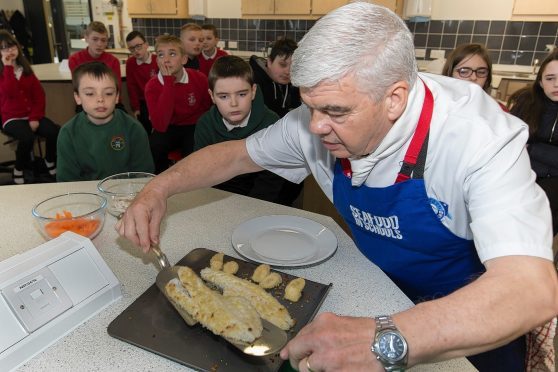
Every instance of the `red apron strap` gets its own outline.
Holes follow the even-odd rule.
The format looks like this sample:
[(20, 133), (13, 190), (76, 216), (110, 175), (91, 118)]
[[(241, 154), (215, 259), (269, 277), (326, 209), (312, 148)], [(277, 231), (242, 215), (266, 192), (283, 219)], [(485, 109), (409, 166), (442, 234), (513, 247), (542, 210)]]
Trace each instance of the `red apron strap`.
[(434, 102), (432, 93), (423, 80), (423, 84), (425, 89), (425, 95), (422, 109), (415, 132), (404, 158), (402, 167), (396, 179), (395, 184), (409, 179), (416, 164), (420, 152), (429, 131), (433, 110)]

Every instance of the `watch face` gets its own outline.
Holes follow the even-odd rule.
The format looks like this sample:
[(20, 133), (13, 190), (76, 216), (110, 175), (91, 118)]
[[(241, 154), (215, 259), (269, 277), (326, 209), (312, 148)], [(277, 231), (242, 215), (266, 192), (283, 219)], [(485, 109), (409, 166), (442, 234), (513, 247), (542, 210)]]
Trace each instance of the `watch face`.
[(378, 351), (382, 356), (384, 358), (392, 362), (396, 362), (402, 359), (405, 355), (407, 350), (407, 346), (404, 340), (397, 333), (393, 332), (387, 332), (382, 334), (378, 340)]

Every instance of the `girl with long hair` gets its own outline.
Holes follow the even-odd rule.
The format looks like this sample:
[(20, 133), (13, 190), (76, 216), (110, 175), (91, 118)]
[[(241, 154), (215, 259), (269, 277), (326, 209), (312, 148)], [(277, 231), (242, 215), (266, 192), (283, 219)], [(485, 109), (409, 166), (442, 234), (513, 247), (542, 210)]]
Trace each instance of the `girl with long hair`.
[(4, 30), (0, 30), (0, 113), (2, 128), (2, 132), (18, 141), (15, 165), (13, 172), (14, 183), (19, 184), (24, 183), (23, 170), (28, 167), (31, 159), (30, 155), (33, 148), (34, 140), (36, 135), (46, 138), (46, 151), (45, 162), (50, 175), (54, 176), (56, 172), (56, 143), (59, 130), (59, 126), (54, 123), (49, 119), (45, 117), (45, 93), (38, 79), (34, 74), (30, 65), (23, 53), (21, 47), (13, 35)]
[(507, 102), (511, 113), (528, 123), (530, 136), (528, 143), (528, 151), (530, 155), (531, 165), (537, 176), (537, 183), (542, 187), (549, 199), (553, 218), (553, 232), (555, 236), (558, 232), (558, 97), (558, 49), (556, 49), (545, 58), (541, 65), (534, 83), (512, 94)]

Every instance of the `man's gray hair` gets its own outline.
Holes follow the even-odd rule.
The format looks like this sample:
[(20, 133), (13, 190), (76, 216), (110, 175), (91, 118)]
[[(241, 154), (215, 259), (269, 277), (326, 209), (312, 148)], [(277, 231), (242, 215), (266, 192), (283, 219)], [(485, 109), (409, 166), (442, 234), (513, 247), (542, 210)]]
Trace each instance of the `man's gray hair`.
[(402, 19), (391, 11), (384, 7), (364, 2), (354, 2), (336, 9), (317, 21), (300, 42), (292, 57), (291, 80), (294, 85), (305, 88), (312, 88), (323, 81), (334, 82), (350, 74), (354, 74), (359, 90), (370, 94), (377, 102), (381, 99), (389, 86), (398, 81), (407, 81), (412, 87), (417, 77), (417, 65), (415, 59), (413, 37)]

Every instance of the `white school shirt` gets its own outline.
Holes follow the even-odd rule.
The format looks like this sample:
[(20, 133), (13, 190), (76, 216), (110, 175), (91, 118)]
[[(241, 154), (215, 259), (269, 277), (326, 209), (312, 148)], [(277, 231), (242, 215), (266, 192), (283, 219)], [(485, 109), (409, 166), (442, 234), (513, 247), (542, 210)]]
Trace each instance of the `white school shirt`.
[[(552, 240), (551, 217), (548, 201), (543, 191), (536, 184), (525, 147), (529, 132), (525, 123), (502, 110), (498, 104), (478, 86), (469, 82), (437, 75), (419, 73), (419, 78), (410, 91), (407, 107), (375, 151), (367, 157), (365, 163), (374, 164), (364, 181), (367, 187), (385, 187), (393, 185), (417, 124), (424, 98), (424, 89), (421, 79), (428, 85), (434, 96), (434, 109), (430, 129), (428, 150), (424, 175), (425, 187), (433, 209), (442, 223), (457, 236), (474, 241), (481, 262), (497, 257), (512, 255), (528, 255), (552, 260)], [(335, 159), (322, 145), (319, 138), (309, 132), (310, 110), (303, 104), (273, 125), (247, 138), (246, 144), (249, 155), (256, 164), (293, 182), (301, 182), (310, 172), (331, 201)], [(353, 171), (358, 170), (360, 161), (351, 161)]]

